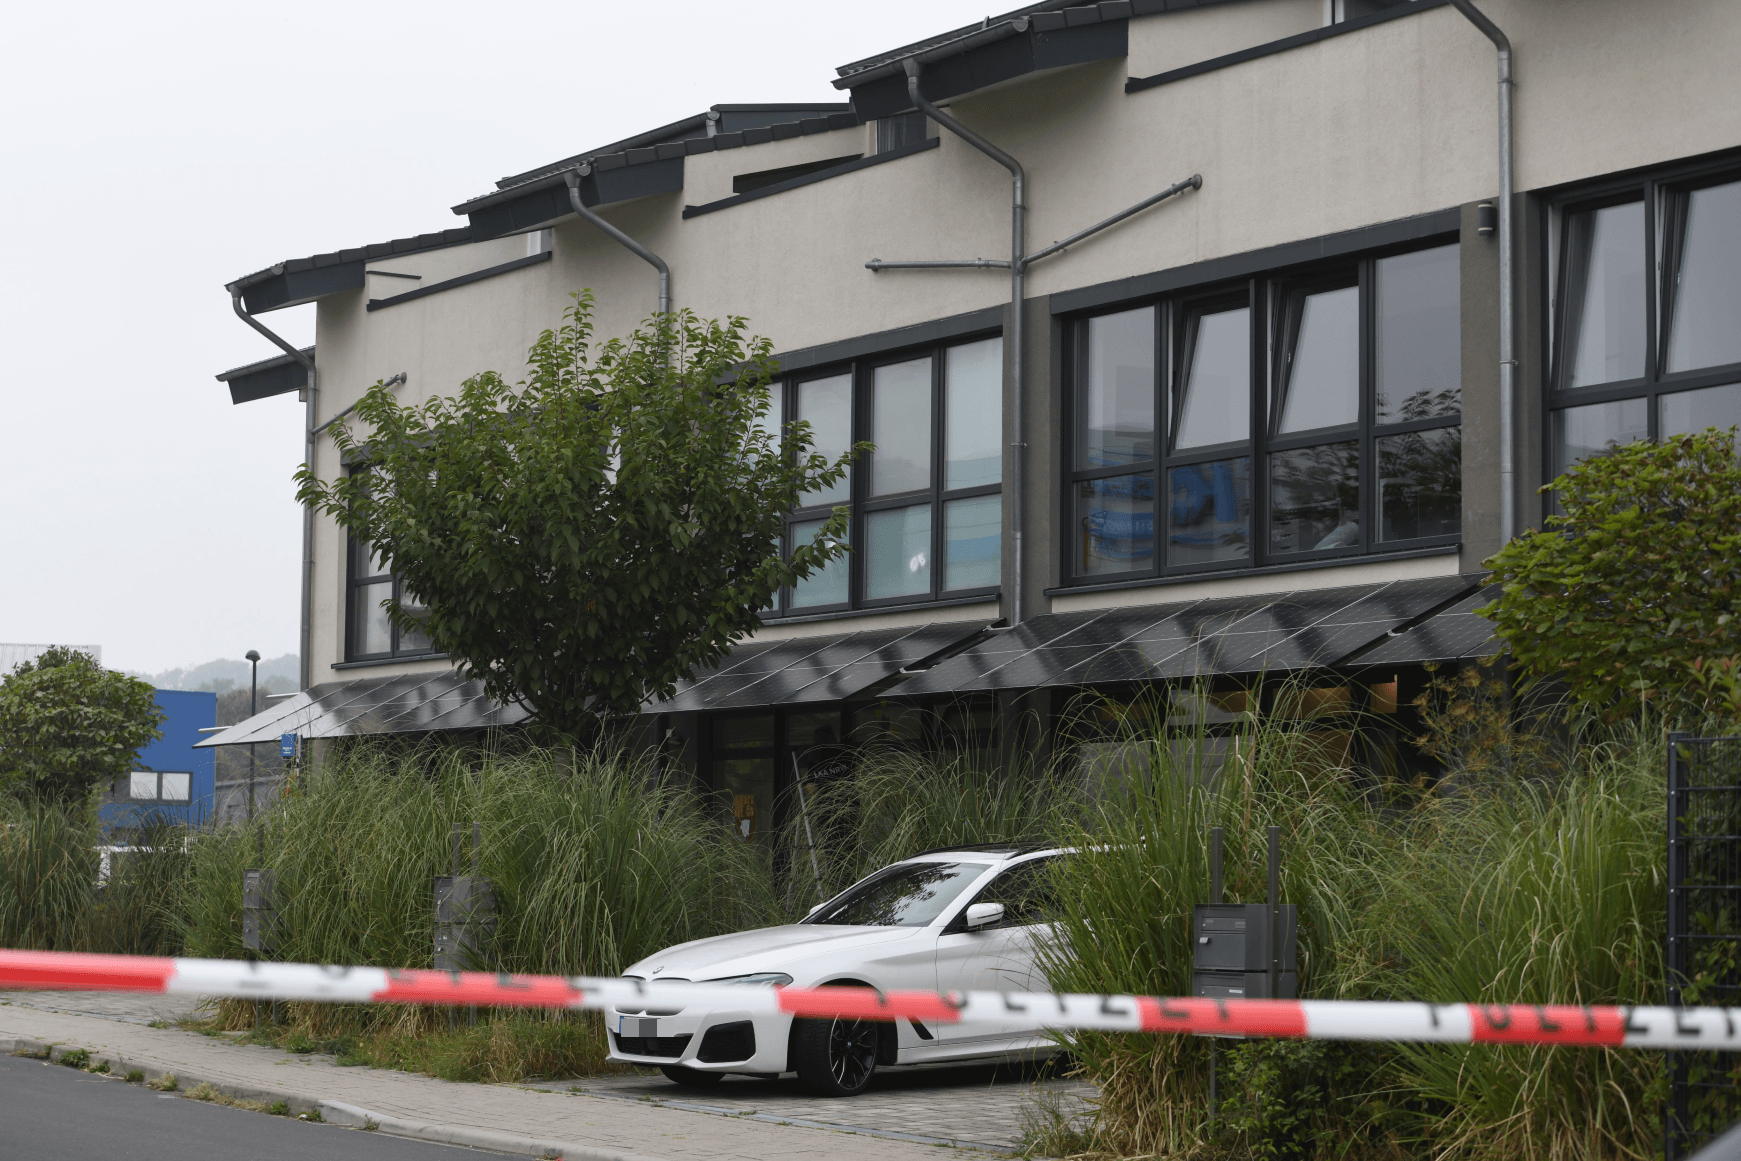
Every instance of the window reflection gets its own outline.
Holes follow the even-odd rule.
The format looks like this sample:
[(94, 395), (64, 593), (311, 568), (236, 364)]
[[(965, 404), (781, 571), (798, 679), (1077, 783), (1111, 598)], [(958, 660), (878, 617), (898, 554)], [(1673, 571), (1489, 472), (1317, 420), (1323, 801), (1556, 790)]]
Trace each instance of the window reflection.
[(876, 446), (870, 455), (871, 495), (884, 495), (928, 488), (930, 481), (932, 415), (931, 402), (931, 359), (925, 358), (876, 368), (873, 374), (871, 440)]
[(947, 353), (945, 394), (946, 440), (945, 488), (952, 489), (994, 484), (1001, 481), (1003, 345), (1000, 337), (950, 348)]
[(1358, 444), (1353, 441), (1274, 453), (1270, 456), (1271, 490), (1270, 551), (1276, 553), (1303, 552), (1357, 546), (1360, 542)]
[(992, 495), (951, 501), (945, 505), (945, 527), (946, 553), (944, 587), (951, 590), (993, 586), (999, 584), (1001, 559), (1001, 495)]
[(1644, 205), (1641, 201), (1571, 214), (1567, 241), (1569, 268), (1565, 350), (1569, 368), (1565, 386), (1574, 387), (1640, 378), (1645, 374), (1645, 240)]
[(1554, 476), (1559, 476), (1576, 463), (1590, 456), (1604, 453), (1616, 446), (1648, 437), (1648, 400), (1642, 397), (1560, 410), (1554, 416), (1555, 437)]
[[(812, 454), (824, 455), (831, 463), (844, 455), (851, 446), (851, 412), (852, 380), (849, 373), (799, 384), (797, 391), (796, 419), (807, 422), (811, 426)], [(850, 497), (850, 476), (839, 483), (807, 494), (804, 504), (845, 503)]]
[(1168, 508), (1168, 563), (1175, 566), (1244, 559), (1251, 554), (1250, 535), (1251, 505), (1249, 456), (1170, 469), (1168, 475), (1170, 497)]
[(1132, 571), (1151, 566), (1154, 558), (1153, 476), (1142, 474), (1079, 482), (1077, 486), (1078, 546), (1078, 569), (1084, 575)]
[(1378, 439), (1377, 444), (1378, 472), (1378, 539), (1388, 541), (1457, 534), (1460, 530), (1461, 483), (1460, 427), (1446, 427)]
[(872, 512), (865, 517), (866, 563), (865, 597), (873, 599), (929, 593), (931, 587), (931, 507), (927, 504)]
[(384, 603), (392, 598), (393, 583), (389, 581), (360, 586), (355, 589), (357, 606), (353, 612), (353, 624), (356, 628), (355, 654), (365, 656), (392, 653), (391, 626)]
[(1694, 191), (1688, 196), (1680, 265), (1673, 291), (1673, 316), (1668, 356), (1670, 372), (1741, 362), (1741, 181)]
[(1178, 405), (1178, 428), (1172, 444), (1179, 450), (1245, 440), (1250, 437), (1250, 309), (1245, 307), (1213, 313), (1193, 313), (1187, 325), (1187, 360), (1183, 396)]
[(826, 925), (923, 927), (934, 921), (988, 866), (983, 863), (925, 863), (899, 865), (881, 870), (824, 907), (805, 922)]
[(1154, 310), (1150, 307), (1091, 319), (1086, 326), (1085, 389), (1079, 391), (1077, 470), (1126, 465), (1155, 458)]
[(1680, 392), (1662, 396), (1660, 402), (1659, 430), (1664, 438), (1672, 436), (1702, 431), (1709, 427), (1724, 429), (1741, 425), (1741, 384), (1732, 384), (1706, 389)]
[[(843, 555), (832, 560), (821, 570), (796, 583), (791, 590), (790, 604), (794, 607), (812, 607), (845, 603), (848, 599), (849, 558)], [(791, 527), (791, 539), (794, 547), (811, 543), (826, 521), (815, 520), (795, 523)]]
[(1386, 424), (1456, 414), (1460, 409), (1460, 249), (1454, 244), (1378, 260), (1375, 264), (1376, 423)]
[(1352, 424), (1358, 421), (1359, 361), (1359, 290), (1356, 286), (1315, 293), (1297, 292), (1289, 296), (1288, 347), (1283, 363), (1278, 432), (1283, 434)]

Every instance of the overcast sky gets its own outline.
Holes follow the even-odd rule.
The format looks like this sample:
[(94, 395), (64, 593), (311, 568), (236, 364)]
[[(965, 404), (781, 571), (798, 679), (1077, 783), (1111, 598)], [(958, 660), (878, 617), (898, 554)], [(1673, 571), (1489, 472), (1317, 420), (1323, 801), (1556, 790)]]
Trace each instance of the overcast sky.
[[(835, 101), (834, 66), (981, 18), (986, 0), (887, 0), (872, 7), (763, 0), (732, 5), (676, 0), (645, 4), (511, 0), (474, 4), (306, 0), (293, 6), (171, 3), (26, 4), (11, 10), (0, 52), (0, 144), (6, 164), (0, 220), (0, 641), (101, 644), (106, 665), (150, 672), (257, 649), (269, 657), (297, 648), (300, 521), (289, 481), (303, 454), (294, 394), (233, 407), (214, 373), (276, 353), (232, 314), (223, 283), (283, 259), (462, 225), (447, 207), (492, 188), (493, 180), (725, 103)], [(313, 305), (268, 314), (264, 321), (299, 346), (313, 341)]]

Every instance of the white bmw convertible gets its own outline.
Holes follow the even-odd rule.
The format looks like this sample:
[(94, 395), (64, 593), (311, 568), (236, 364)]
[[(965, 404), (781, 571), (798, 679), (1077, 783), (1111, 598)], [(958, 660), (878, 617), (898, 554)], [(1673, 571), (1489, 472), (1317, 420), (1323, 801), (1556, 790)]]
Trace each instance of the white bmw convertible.
[[(1060, 849), (999, 844), (927, 851), (876, 872), (818, 907), (799, 923), (710, 938), (671, 947), (632, 966), (624, 975), (641, 980), (792, 986), (869, 986), (885, 990), (1044, 991), (1048, 984), (1034, 962), (1037, 947), (1050, 933), (1051, 864), (1070, 855)], [(671, 1080), (692, 1087), (711, 1085), (729, 1073), (776, 1077), (793, 1072), (810, 1090), (823, 1095), (850, 1096), (865, 1089), (878, 1066), (1031, 1060), (1057, 1051), (1033, 1017), (1013, 1017), (1009, 1024), (973, 1026), (762, 1015), (732, 1009), (660, 1006), (651, 987), (646, 1008), (609, 1010), (606, 1014), (612, 1061), (661, 1068)]]

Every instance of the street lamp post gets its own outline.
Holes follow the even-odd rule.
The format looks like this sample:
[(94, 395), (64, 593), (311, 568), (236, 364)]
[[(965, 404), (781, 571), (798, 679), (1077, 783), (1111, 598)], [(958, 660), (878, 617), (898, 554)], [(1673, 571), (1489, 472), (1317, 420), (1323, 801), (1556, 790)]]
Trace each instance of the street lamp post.
[[(256, 745), (251, 741), (248, 745), (249, 755), (249, 782), (247, 819), (251, 825), (255, 815), (256, 770)], [(257, 711), (257, 674), (260, 655), (257, 650), (250, 649), (244, 656), (252, 665), (250, 696), (250, 719)]]

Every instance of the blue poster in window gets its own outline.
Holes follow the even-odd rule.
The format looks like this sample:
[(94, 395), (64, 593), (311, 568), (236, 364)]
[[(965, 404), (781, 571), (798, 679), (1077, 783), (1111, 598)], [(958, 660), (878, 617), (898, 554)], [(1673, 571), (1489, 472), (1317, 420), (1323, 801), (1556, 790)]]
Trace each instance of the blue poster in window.
[(280, 740), (281, 757), (287, 759), (295, 758), (297, 754), (297, 746), (298, 736), (294, 733), (283, 733)]

